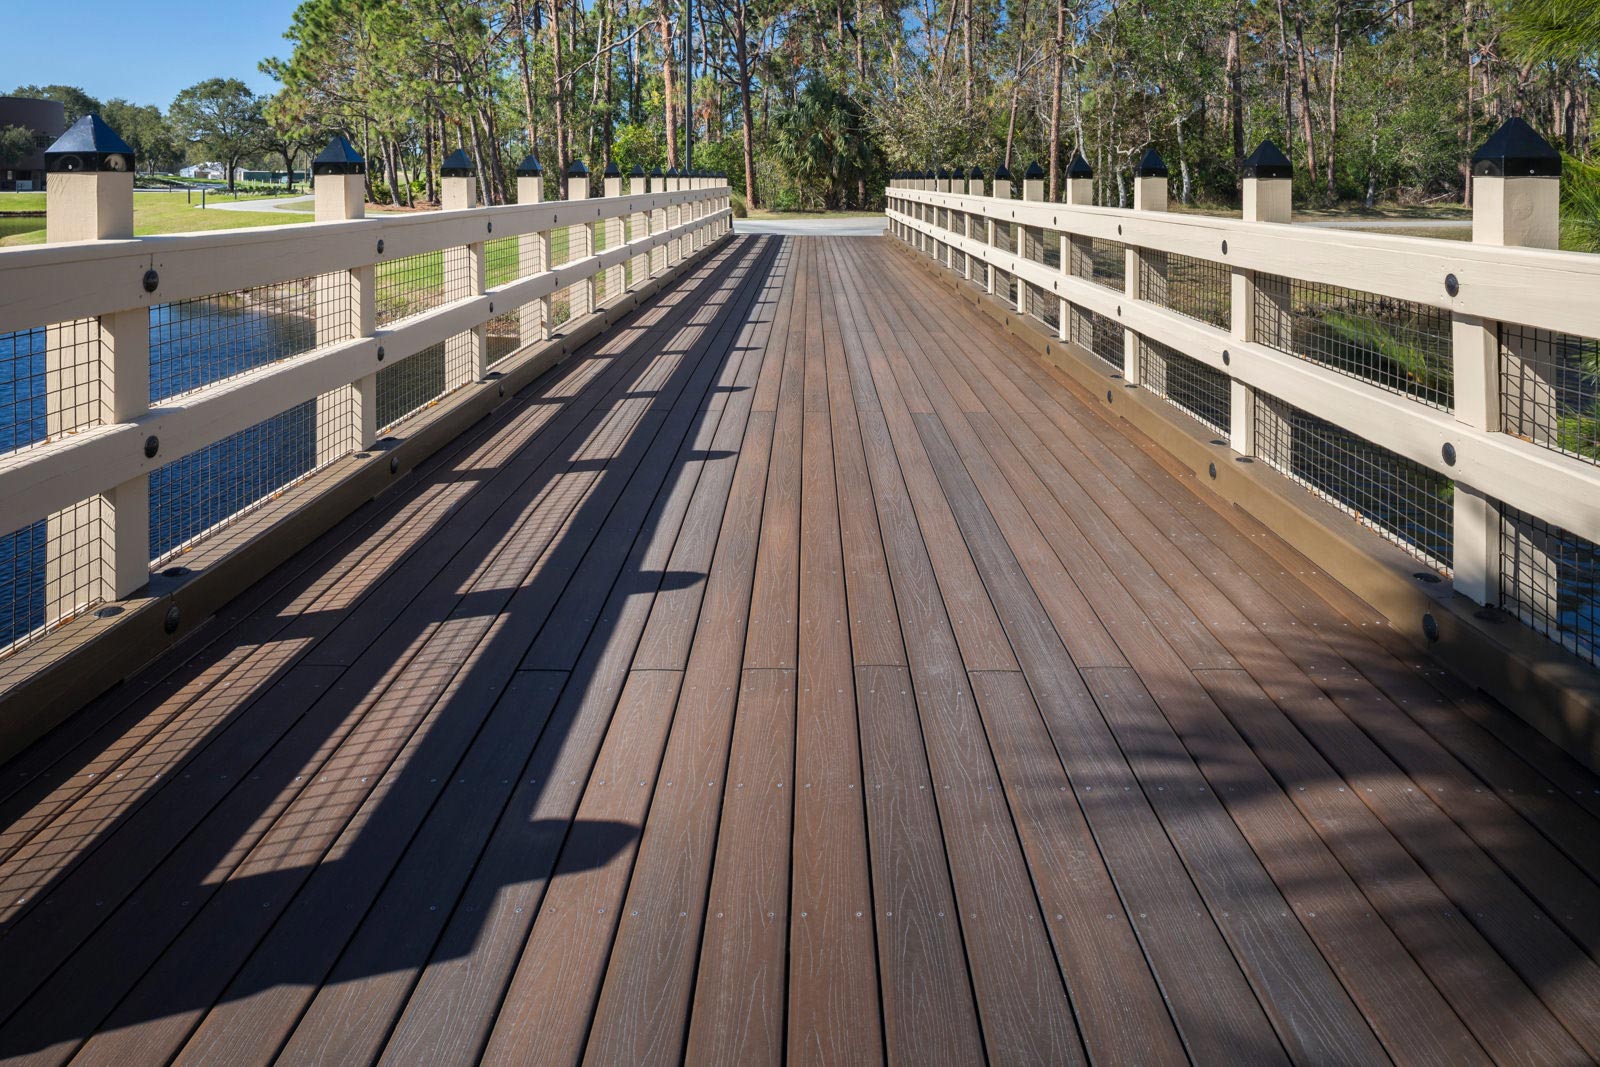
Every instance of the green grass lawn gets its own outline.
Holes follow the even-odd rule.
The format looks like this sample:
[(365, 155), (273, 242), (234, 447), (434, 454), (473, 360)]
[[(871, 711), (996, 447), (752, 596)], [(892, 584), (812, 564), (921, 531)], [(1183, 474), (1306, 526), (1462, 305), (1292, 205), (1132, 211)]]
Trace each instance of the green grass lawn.
[[(182, 193), (136, 192), (134, 196), (134, 231), (136, 235), (166, 234), (311, 222), (312, 214), (283, 211), (246, 212), (202, 210), (197, 203), (191, 205)], [(0, 223), (0, 248), (43, 243), (45, 235), (44, 218), (6, 220)], [(0, 197), (0, 212), (43, 210), (45, 193), (2, 193)]]

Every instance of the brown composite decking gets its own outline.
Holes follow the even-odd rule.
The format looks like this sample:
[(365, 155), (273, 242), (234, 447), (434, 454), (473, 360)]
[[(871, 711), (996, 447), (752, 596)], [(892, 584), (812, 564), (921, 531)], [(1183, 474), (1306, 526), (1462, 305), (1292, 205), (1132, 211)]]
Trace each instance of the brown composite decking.
[(636, 1063), (895, 1062), (1580, 1064), (1600, 1052), (1600, 782), (1508, 715), (1443, 676), (1272, 533), (1221, 504), (879, 239), (736, 237), (677, 285), (252, 589), (179, 650), (79, 714), (0, 773), (0, 1059), (22, 1063)]

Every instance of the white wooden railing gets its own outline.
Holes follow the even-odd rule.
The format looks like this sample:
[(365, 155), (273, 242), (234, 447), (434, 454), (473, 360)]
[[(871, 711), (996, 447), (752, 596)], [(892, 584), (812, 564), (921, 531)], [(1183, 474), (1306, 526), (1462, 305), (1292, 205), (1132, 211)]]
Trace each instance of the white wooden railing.
[[(1593, 375), (1600, 361), (1600, 256), (1510, 245), (1519, 239), (1555, 242), (1556, 178), (1480, 176), (1472, 242), (1289, 225), (1289, 178), (1247, 178), (1244, 219), (1167, 212), (1165, 173), (1140, 176), (1133, 210), (1092, 206), (1091, 182), (1081, 165), (1063, 203), (1044, 201), (1042, 180), (1025, 180), (1019, 201), (1008, 177), (902, 175), (886, 193), (890, 233), (974, 284), (1055, 327), (1059, 341), (1077, 341), (1120, 370), (1125, 384), (1161, 391), (1172, 375), (1189, 375), (1204, 404), (1165, 391), (1243, 455), (1260, 457), (1301, 480), (1453, 578), (1455, 589), (1480, 604), (1502, 607), (1594, 662), (1594, 579), (1600, 528), (1600, 428)], [(1427, 526), (1427, 517), (1395, 514), (1361, 497), (1416, 491), (1411, 481), (1435, 486), (1443, 546), (1405, 526)], [(1402, 338), (1408, 347), (1375, 354), (1346, 339), (1374, 324), (1375, 351)], [(1123, 279), (1095, 277), (1096, 254), (1103, 265), (1123, 264)], [(1339, 466), (1350, 485), (1333, 485), (1313, 468)], [(1423, 361), (1430, 339), (1439, 351)]]
[[(381, 434), (450, 391), (491, 376), (486, 326), (511, 321), (495, 370), (502, 372), (545, 347), (566, 308), (572, 325), (633, 289), (672, 273), (732, 227), (728, 186), (720, 176), (635, 176), (628, 196), (613, 169), (593, 200), (584, 173), (569, 177), (569, 199), (540, 204), (541, 176), (519, 176), (519, 204), (476, 207), (471, 176), (444, 179), (446, 210), (362, 218), (359, 174), (318, 177), (316, 223), (217, 232), (74, 241), (0, 251), (0, 341), (13, 353), (0, 389), (0, 420), (13, 423), (10, 452), (0, 453), (0, 613), (10, 617), (12, 648), (101, 601), (126, 597), (147, 583), (151, 564), (151, 476), (204, 452), (213, 474), (230, 459), (218, 444), (241, 440), (282, 413), (302, 412), (314, 468), (372, 447)], [(314, 331), (238, 374), (200, 369), (198, 386), (169, 396), (152, 387), (153, 357), (173, 308), (200, 308), (183, 341), (203, 365), (243, 308), (266, 303), (266, 314), (315, 319)], [(131, 232), (132, 188), (128, 174), (51, 174), (51, 236)], [(379, 413), (380, 376), (436, 358), (429, 381), (408, 410)], [(281, 483), (234, 490), (227, 514), (210, 516), (208, 527), (284, 487)], [(404, 316), (382, 321), (384, 293), (400, 293), (398, 307)], [(222, 476), (248, 481), (247, 473), (221, 469)]]

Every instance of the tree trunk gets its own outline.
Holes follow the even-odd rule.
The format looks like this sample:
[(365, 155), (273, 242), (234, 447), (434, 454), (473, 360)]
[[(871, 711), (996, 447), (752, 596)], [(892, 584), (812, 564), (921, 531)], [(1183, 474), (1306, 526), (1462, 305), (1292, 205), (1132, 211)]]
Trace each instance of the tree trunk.
[(513, 0), (513, 11), (516, 22), (515, 35), (518, 43), (521, 81), (523, 91), (525, 115), (525, 131), (529, 152), (535, 152), (537, 143), (537, 124), (535, 115), (526, 21), (523, 0)]
[(1058, 188), (1061, 98), (1064, 57), (1064, 43), (1066, 0), (1056, 0), (1057, 14), (1055, 27), (1053, 72), (1051, 90), (1051, 101), (1047, 150), (1049, 155), (1048, 184), (1048, 200), (1055, 201), (1058, 197)]
[(736, 6), (735, 33), (735, 49), (739, 80), (739, 86), (742, 126), (742, 141), (745, 193), (748, 206), (754, 210), (760, 203), (754, 174), (753, 155), (753, 143), (754, 137), (751, 83), (752, 79), (750, 58), (747, 36), (747, 8), (744, 0), (740, 0)]
[(1243, 114), (1242, 68), (1240, 30), (1238, 25), (1239, 13), (1236, 6), (1234, 13), (1234, 23), (1228, 34), (1225, 66), (1226, 70), (1228, 104), (1233, 148), (1233, 166), (1236, 194), (1242, 191), (1242, 171), (1245, 154)]
[(1333, 15), (1333, 48), (1328, 93), (1328, 132), (1325, 164), (1326, 170), (1326, 197), (1331, 204), (1337, 196), (1335, 157), (1337, 148), (1338, 118), (1337, 96), (1342, 62), (1342, 23), (1343, 1), (1335, 4)]
[(1309, 81), (1307, 71), (1306, 50), (1304, 42), (1302, 16), (1297, 12), (1295, 25), (1302, 126), (1305, 143), (1307, 173), (1314, 179), (1317, 168), (1314, 148)]
[(555, 136), (556, 181), (561, 198), (566, 198), (566, 170), (568, 161), (565, 104), (565, 92), (563, 80), (562, 43), (560, 24), (560, 0), (549, 0), (551, 7), (550, 27), (552, 48)]
[(675, 169), (678, 165), (678, 138), (673, 70), (674, 49), (669, 7), (670, 0), (657, 0), (657, 20), (662, 49), (662, 70), (668, 169)]
[(1029, 1), (1025, 0), (1018, 0), (1020, 11), (1018, 30), (1018, 42), (1009, 107), (1006, 142), (1003, 161), (1006, 168), (1010, 168), (1015, 138), (1016, 119), (1019, 103)]
[(1285, 155), (1292, 160), (1294, 152), (1293, 95), (1293, 82), (1289, 75), (1289, 61), (1284, 0), (1276, 0), (1277, 17), (1280, 40), (1280, 54), (1283, 72), (1283, 115), (1285, 126)]

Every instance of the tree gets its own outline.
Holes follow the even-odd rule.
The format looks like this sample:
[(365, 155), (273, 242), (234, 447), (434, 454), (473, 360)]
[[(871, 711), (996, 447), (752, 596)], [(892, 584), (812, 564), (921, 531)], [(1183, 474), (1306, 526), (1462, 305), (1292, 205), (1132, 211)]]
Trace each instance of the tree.
[(235, 179), (234, 172), (240, 161), (263, 149), (267, 130), (262, 101), (242, 81), (235, 79), (211, 78), (179, 92), (169, 111), (171, 121), (184, 139), (226, 165), (230, 192), (234, 189)]
[(137, 168), (145, 172), (173, 171), (182, 165), (184, 154), (180, 141), (167, 119), (158, 108), (152, 105), (139, 106), (120, 98), (114, 98), (105, 102), (100, 115), (134, 150)]
[(49, 85), (45, 86), (25, 85), (15, 89), (11, 95), (18, 97), (52, 100), (64, 105), (66, 122), (70, 125), (86, 114), (102, 112), (102, 103), (78, 87), (62, 85)]
[(34, 135), (28, 128), (20, 126), (2, 126), (0, 130), (0, 167), (11, 167), (31, 155), (34, 150)]

